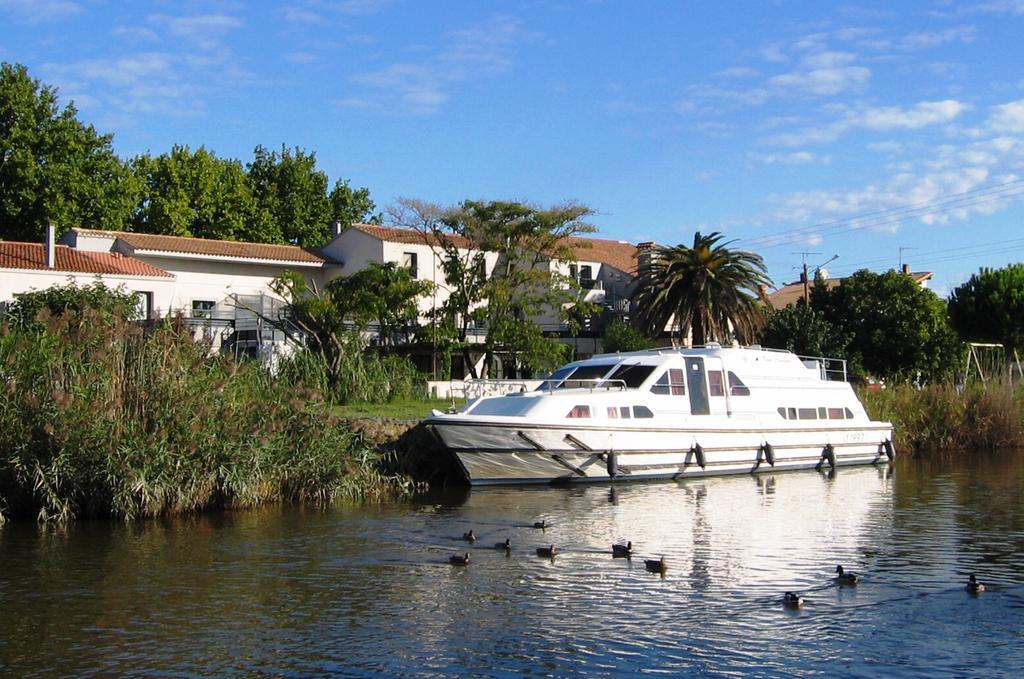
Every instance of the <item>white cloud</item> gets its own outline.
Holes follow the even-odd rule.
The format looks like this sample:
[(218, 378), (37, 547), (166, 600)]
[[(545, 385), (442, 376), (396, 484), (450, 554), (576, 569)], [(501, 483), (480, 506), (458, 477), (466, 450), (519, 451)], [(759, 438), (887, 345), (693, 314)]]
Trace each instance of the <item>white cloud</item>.
[(987, 122), (989, 128), (998, 132), (1024, 132), (1024, 99), (1002, 104), (991, 108), (991, 113)]
[(337, 100), (339, 105), (351, 107), (351, 102), (357, 102), (359, 108), (365, 108), (368, 103), (376, 102), (376, 108), (383, 110), (398, 110), (415, 114), (428, 114), (437, 112), (451, 97), (450, 92), (458, 83), (504, 72), (512, 68), (516, 47), (538, 37), (525, 31), (518, 20), (510, 17), (495, 17), (485, 24), (470, 26), (449, 32), (443, 39), (444, 48), (418, 62), (394, 63), (377, 70), (352, 76), (351, 81), (374, 90), (375, 94), (348, 95)]
[(966, 110), (966, 104), (953, 100), (944, 100), (931, 102), (921, 102), (910, 108), (892, 107), (881, 107), (865, 109), (856, 114), (851, 121), (851, 126), (882, 131), (905, 129), (911, 130), (938, 123), (950, 122)]
[(0, 0), (0, 11), (10, 12), (18, 22), (33, 24), (52, 22), (62, 20), (78, 14), (84, 11), (83, 7), (78, 3), (71, 0)]
[(149, 28), (140, 26), (117, 26), (110, 32), (113, 36), (125, 38), (139, 42), (158, 42), (159, 38), (155, 31)]
[(814, 54), (804, 57), (798, 70), (768, 78), (768, 86), (780, 95), (790, 93), (817, 95), (834, 95), (861, 88), (870, 80), (871, 72), (867, 67), (852, 65), (855, 55), (849, 53), (828, 51)]
[(750, 159), (757, 163), (767, 165), (798, 165), (819, 164), (826, 165), (831, 163), (831, 156), (818, 154), (808, 151), (797, 151), (797, 152), (778, 154), (752, 154)]
[(876, 131), (916, 130), (926, 126), (951, 122), (963, 113), (967, 108), (966, 104), (953, 100), (930, 102), (920, 102), (908, 108), (900, 107), (866, 107), (852, 108), (844, 106), (838, 107), (839, 117), (835, 120), (824, 125), (808, 127), (798, 131), (778, 134), (765, 140), (769, 145), (790, 146), (802, 146), (808, 144), (820, 144), (832, 142), (852, 131), (859, 129)]
[(280, 10), (285, 20), (290, 23), (311, 24), (323, 23), (324, 19), (322, 15), (306, 7), (290, 6), (286, 6)]
[(308, 52), (296, 51), (287, 53), (284, 55), (284, 59), (290, 63), (305, 64), (316, 62), (318, 59), (317, 55)]
[(715, 77), (730, 78), (748, 78), (757, 77), (762, 74), (756, 69), (748, 67), (737, 66), (724, 69), (713, 74)]
[(904, 50), (929, 49), (953, 42), (972, 43), (976, 37), (976, 29), (972, 26), (959, 26), (939, 31), (921, 31), (910, 33), (897, 43), (897, 47)]
[(1024, 14), (1024, 0), (990, 0), (990, 1), (982, 3), (973, 7), (974, 11), (989, 13), (997, 13)]
[(789, 242), (801, 242), (810, 235), (826, 231), (861, 229), (894, 234), (907, 222), (915, 221), (928, 225), (939, 225), (964, 220), (979, 214), (993, 214), (1024, 198), (1019, 190), (1003, 189), (999, 186), (1017, 178), (1014, 168), (1024, 168), (1024, 140), (1014, 137), (995, 137), (988, 140), (961, 145), (948, 144), (930, 148), (930, 155), (907, 162), (902, 169), (883, 179), (860, 188), (810, 191), (771, 196), (774, 207), (770, 212), (751, 218), (750, 223), (789, 223), (795, 230), (773, 238), (771, 245)]
[(229, 32), (242, 26), (243, 22), (236, 17), (223, 14), (207, 14), (176, 17), (160, 14), (156, 14), (147, 18), (150, 24), (166, 29), (172, 36), (190, 41), (200, 48), (206, 50), (211, 50), (219, 47), (222, 36)]

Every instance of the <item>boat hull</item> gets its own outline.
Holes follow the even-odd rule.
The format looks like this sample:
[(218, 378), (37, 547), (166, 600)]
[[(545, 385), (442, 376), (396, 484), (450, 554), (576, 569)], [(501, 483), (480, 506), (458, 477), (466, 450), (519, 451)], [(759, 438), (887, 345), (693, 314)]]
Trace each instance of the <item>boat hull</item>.
[(886, 462), (893, 456), (891, 425), (882, 423), (859, 426), (806, 429), (677, 429), (665, 430), (547, 426), (513, 426), (499, 423), (428, 421), (445, 446), (457, 457), (471, 485), (596, 482), (614, 480), (636, 480), (732, 474), (810, 468), (829, 469), (835, 466)]

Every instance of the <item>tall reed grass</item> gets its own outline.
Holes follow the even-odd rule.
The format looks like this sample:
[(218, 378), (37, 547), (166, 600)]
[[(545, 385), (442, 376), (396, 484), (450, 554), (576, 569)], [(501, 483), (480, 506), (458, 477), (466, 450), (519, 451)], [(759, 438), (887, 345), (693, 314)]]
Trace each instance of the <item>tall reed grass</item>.
[(301, 350), (281, 361), (276, 374), (282, 381), (315, 387), (339, 405), (354, 403), (383, 403), (414, 398), (427, 398), (426, 382), (410, 361), (400, 356), (382, 356), (366, 349), (356, 332), (343, 339), (346, 345), (335, 374), (329, 370), (326, 359), (320, 354), (312, 350)]
[(872, 419), (890, 421), (894, 424), (896, 444), (901, 452), (916, 454), (949, 451), (984, 450), (1021, 447), (1024, 443), (1024, 389), (1007, 382), (991, 382), (985, 386), (976, 382), (960, 388), (950, 384), (933, 384), (919, 388), (905, 384), (895, 385), (883, 391), (861, 393), (861, 398)]
[(146, 334), (137, 324), (86, 308), (79, 313), (51, 316), (42, 311), (36, 327), (14, 328), (4, 323), (0, 332), (0, 515), (35, 515), (41, 521), (66, 521), (83, 516), (110, 516), (129, 519), (221, 507), (243, 507), (277, 501), (326, 502), (341, 498), (371, 500), (405, 492), (406, 481), (382, 471), (378, 454), (331, 414), (325, 395), (314, 382), (274, 378), (259, 367), (209, 355), (207, 346), (193, 342), (189, 333), (170, 319)]

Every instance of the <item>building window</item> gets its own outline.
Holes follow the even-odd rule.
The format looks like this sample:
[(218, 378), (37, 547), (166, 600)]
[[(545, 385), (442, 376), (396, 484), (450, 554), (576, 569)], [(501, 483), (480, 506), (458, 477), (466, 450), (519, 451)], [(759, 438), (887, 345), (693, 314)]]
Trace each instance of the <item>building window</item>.
[(139, 319), (144, 320), (150, 319), (153, 313), (153, 293), (148, 291), (135, 291), (136, 301), (136, 307)]
[(418, 278), (418, 257), (416, 252), (405, 252), (403, 255), (403, 265), (410, 270), (411, 275), (414, 279)]
[(192, 300), (192, 311), (191, 316), (194, 318), (210, 318), (215, 305), (215, 302), (211, 300)]

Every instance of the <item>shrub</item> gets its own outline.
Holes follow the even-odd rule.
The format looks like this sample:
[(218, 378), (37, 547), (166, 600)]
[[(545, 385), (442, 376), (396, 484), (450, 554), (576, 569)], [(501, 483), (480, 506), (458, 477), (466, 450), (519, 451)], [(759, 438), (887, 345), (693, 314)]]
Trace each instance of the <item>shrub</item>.
[(0, 451), (0, 512), (36, 515), (40, 521), (65, 521), (81, 516), (114, 516), (127, 519), (219, 507), (241, 507), (276, 501), (328, 502), (337, 498), (375, 498), (400, 492), (402, 481), (379, 472), (377, 453), (330, 414), (322, 391), (310, 380), (300, 387), (282, 383), (254, 364), (237, 364), (227, 358), (211, 356), (174, 322), (164, 321), (147, 335), (135, 324), (94, 308), (55, 317), (44, 311), (25, 327), (0, 326)]

